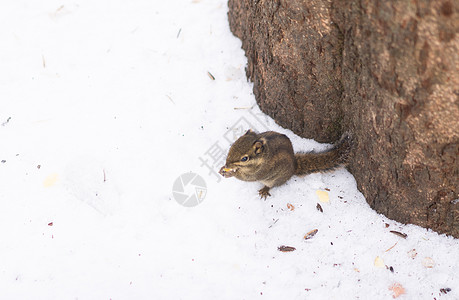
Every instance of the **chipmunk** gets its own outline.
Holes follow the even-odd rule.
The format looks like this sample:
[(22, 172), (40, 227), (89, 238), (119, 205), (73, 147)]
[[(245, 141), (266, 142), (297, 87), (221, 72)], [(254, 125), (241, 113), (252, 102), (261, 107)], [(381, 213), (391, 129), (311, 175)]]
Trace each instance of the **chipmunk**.
[(294, 175), (304, 175), (316, 172), (322, 172), (331, 170), (345, 164), (347, 160), (350, 147), (350, 136), (346, 132), (337, 143), (330, 149), (323, 152), (294, 153), (291, 141), (286, 135), (271, 131), (258, 134), (252, 130), (248, 130), (245, 134), (238, 139), (231, 147), (228, 154), (225, 165), (220, 169), (219, 173), (226, 178), (233, 176), (240, 180), (247, 181), (259, 181), (265, 186), (259, 192), (260, 197), (265, 199), (272, 194), (268, 193), (272, 187), (282, 185)]

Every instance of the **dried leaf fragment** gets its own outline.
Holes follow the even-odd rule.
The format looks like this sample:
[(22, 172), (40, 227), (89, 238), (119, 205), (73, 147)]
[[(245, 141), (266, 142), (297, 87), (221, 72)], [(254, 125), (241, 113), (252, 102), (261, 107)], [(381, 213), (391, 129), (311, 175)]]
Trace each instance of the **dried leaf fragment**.
[(317, 189), (316, 194), (318, 197), (320, 201), (320, 202), (325, 203), (326, 203), (330, 202), (329, 197), (329, 196), (328, 192), (320, 190), (318, 190)]
[(287, 203), (287, 208), (292, 211), (295, 209), (295, 206), (289, 203)]
[(283, 246), (278, 247), (278, 250), (282, 252), (291, 252), (296, 250), (296, 248), (289, 246), (281, 245)]
[(379, 268), (383, 268), (385, 265), (383, 259), (381, 257), (377, 256), (374, 261), (374, 266)]
[(318, 203), (317, 202), (316, 209), (323, 213), (323, 210), (320, 204)]
[(314, 229), (305, 234), (304, 239), (307, 240), (311, 238), (315, 235), (317, 234), (318, 230), (319, 229)]
[(393, 283), (389, 288), (393, 293), (393, 298), (396, 298), (403, 294), (405, 294), (405, 290), (402, 285), (398, 283)]
[(396, 235), (405, 239), (407, 238), (407, 234), (396, 231), (389, 231), (392, 233)]

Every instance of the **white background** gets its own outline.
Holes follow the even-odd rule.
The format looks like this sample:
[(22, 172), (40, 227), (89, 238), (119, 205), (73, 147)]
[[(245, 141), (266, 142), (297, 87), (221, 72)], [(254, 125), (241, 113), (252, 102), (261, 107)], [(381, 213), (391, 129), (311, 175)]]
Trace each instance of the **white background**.
[[(287, 134), (298, 151), (322, 150), (328, 146), (297, 137), (260, 114), (245, 75), (246, 60), (239, 41), (229, 31), (226, 2), (221, 0), (167, 1), (16, 1), (0, 2), (0, 162), (0, 259), (0, 299), (379, 299), (392, 299), (391, 285), (399, 283), (406, 291), (399, 299), (459, 299), (459, 241), (413, 225), (402, 225), (372, 211), (357, 188), (354, 178), (344, 169), (292, 179), (285, 185), (271, 191), (272, 196), (263, 202), (257, 195), (260, 184), (220, 178), (210, 172), (217, 171), (230, 144), (225, 137), (242, 118), (258, 130), (271, 129)], [(192, 208), (181, 207), (172, 197), (172, 186), (177, 177), (186, 172), (199, 173), (207, 183), (207, 196), (201, 204)], [(330, 203), (321, 203), (323, 214), (315, 208), (319, 200), (315, 191), (329, 189)], [(312, 239), (305, 241), (302, 236), (313, 228), (319, 231)], [(210, 159), (207, 151), (216, 146), (219, 161)], [(296, 247), (295, 251), (287, 253), (276, 250), (281, 245)], [(390, 229), (408, 234), (407, 240), (391, 234)], [(208, 160), (214, 169), (203, 167), (200, 158)], [(441, 294), (440, 288), (452, 288), (448, 294)], [(374, 262), (378, 256), (382, 259), (380, 268)]]

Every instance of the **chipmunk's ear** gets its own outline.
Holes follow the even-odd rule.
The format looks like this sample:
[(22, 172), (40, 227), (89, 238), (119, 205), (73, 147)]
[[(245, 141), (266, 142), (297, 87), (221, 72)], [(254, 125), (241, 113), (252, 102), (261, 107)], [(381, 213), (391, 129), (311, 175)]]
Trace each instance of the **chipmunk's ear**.
[(254, 146), (254, 150), (255, 154), (259, 154), (263, 152), (264, 148), (264, 142), (263, 140), (259, 140), (255, 142), (253, 148)]
[(244, 134), (247, 135), (252, 133), (256, 133), (251, 129), (250, 129)]

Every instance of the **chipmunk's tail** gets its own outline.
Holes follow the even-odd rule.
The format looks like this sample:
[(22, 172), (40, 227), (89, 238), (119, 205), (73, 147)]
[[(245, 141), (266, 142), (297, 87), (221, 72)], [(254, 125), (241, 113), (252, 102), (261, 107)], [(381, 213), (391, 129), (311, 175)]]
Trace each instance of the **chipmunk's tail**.
[(295, 155), (297, 166), (296, 170), (295, 175), (304, 175), (317, 172), (322, 172), (332, 170), (347, 163), (352, 141), (351, 135), (348, 133), (344, 133), (338, 142), (330, 149), (323, 152), (296, 153)]

